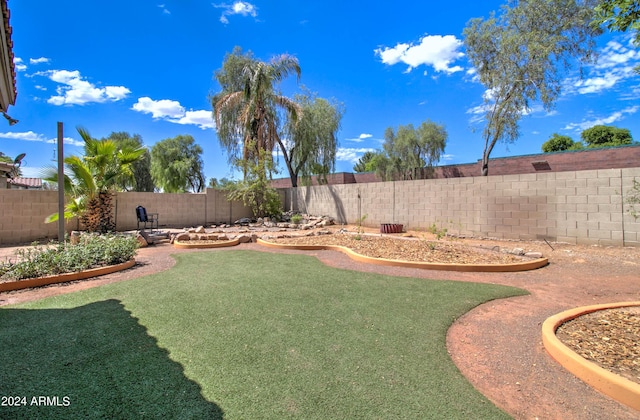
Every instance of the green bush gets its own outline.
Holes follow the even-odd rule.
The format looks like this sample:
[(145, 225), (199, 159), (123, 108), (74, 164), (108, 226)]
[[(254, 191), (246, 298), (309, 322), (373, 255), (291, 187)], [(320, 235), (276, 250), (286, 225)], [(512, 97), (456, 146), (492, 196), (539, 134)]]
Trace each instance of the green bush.
[(110, 234), (101, 235), (93, 234), (85, 234), (80, 237), (80, 243), (76, 245), (52, 243), (46, 246), (36, 245), (16, 251), (16, 261), (11, 261), (0, 263), (0, 278), (5, 279), (17, 280), (73, 272), (77, 272), (92, 268), (122, 263), (129, 260), (135, 256), (138, 245), (136, 237)]

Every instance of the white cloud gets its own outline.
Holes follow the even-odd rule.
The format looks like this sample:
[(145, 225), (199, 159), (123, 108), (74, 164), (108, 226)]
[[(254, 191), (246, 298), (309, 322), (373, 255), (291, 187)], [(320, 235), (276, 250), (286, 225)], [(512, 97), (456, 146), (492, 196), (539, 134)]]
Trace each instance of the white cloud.
[(30, 64), (36, 64), (45, 63), (49, 63), (50, 61), (50, 59), (45, 57), (41, 57), (39, 58), (35, 58), (37, 59), (31, 58), (29, 60)]
[(50, 97), (47, 102), (54, 105), (83, 105), (87, 103), (95, 102), (100, 103), (117, 101), (125, 98), (131, 92), (128, 88), (121, 86), (115, 86), (97, 87), (93, 84), (83, 79), (79, 71), (57, 70), (35, 73), (38, 75), (43, 75), (49, 77), (49, 79), (61, 85), (57, 87), (56, 91), (58, 95)]
[(363, 133), (356, 138), (346, 139), (348, 141), (355, 142), (359, 143), (364, 141), (368, 139), (373, 137), (371, 134)]
[(630, 115), (635, 114), (639, 109), (640, 111), (640, 106), (636, 105), (637, 106), (628, 107), (620, 111), (617, 111), (610, 115), (606, 117), (595, 118), (588, 121), (584, 121), (580, 123), (571, 123), (564, 127), (565, 130), (574, 130), (579, 132), (597, 125), (604, 125), (611, 124), (615, 122), (623, 119), (626, 115)]
[[(12, 132), (0, 133), (0, 138), (4, 138), (8, 139), (24, 141), (31, 141), (47, 143), (53, 144), (57, 142), (57, 138), (48, 138), (41, 134), (36, 133), (32, 131), (25, 132)], [(84, 141), (78, 141), (72, 138), (68, 137), (64, 137), (63, 140), (64, 144), (67, 144), (75, 146), (84, 146)]]
[(148, 97), (143, 97), (138, 99), (137, 103), (132, 106), (133, 110), (145, 113), (150, 113), (154, 119), (164, 119), (171, 118), (169, 119), (181, 118), (185, 113), (185, 109), (181, 106), (179, 102), (171, 100), (161, 100), (155, 101)]
[(160, 4), (156, 6), (162, 10), (163, 14), (171, 14), (171, 13), (165, 6), (165, 4)]
[(144, 113), (151, 114), (154, 119), (160, 119), (177, 124), (188, 125), (195, 125), (202, 129), (214, 128), (212, 112), (207, 110), (186, 111), (184, 107), (177, 101), (169, 100), (165, 99), (161, 100), (154, 100), (148, 97), (141, 97), (136, 104), (132, 105), (133, 110)]
[(596, 63), (586, 68), (587, 72), (587, 77), (583, 79), (576, 77), (570, 78), (565, 82), (564, 90), (566, 94), (593, 94), (613, 89), (615, 87), (628, 80), (637, 76), (634, 70), (635, 66), (640, 64), (640, 52), (632, 45), (626, 46), (616, 40), (608, 41), (607, 45), (598, 52), (598, 58)]
[(381, 60), (384, 64), (393, 65), (401, 62), (409, 66), (407, 72), (421, 65), (431, 66), (438, 72), (444, 72), (450, 74), (464, 70), (459, 66), (451, 66), (452, 62), (463, 57), (465, 54), (459, 51), (463, 44), (463, 42), (452, 35), (447, 35), (443, 36), (437, 35), (427, 35), (422, 37), (417, 45), (401, 43), (392, 48), (386, 47), (375, 49), (374, 53), (379, 56)]
[(213, 7), (223, 9), (220, 21), (225, 24), (229, 24), (228, 16), (235, 15), (250, 16), (255, 18), (257, 15), (257, 7), (249, 2), (241, 1), (237, 1), (232, 4), (231, 5), (225, 3), (219, 4), (212, 3)]
[(362, 155), (367, 152), (376, 152), (376, 149), (370, 148), (345, 148), (339, 147), (336, 153), (336, 160), (341, 161), (345, 161), (350, 162), (354, 164), (358, 163), (359, 160)]
[(25, 71), (27, 68), (22, 59), (18, 57), (14, 57), (14, 62), (15, 70), (18, 71)]
[(171, 122), (174, 122), (178, 124), (195, 125), (202, 129), (208, 129), (206, 128), (214, 129), (215, 127), (212, 114), (212, 111), (202, 110), (195, 111), (186, 111), (185, 115), (179, 119)]

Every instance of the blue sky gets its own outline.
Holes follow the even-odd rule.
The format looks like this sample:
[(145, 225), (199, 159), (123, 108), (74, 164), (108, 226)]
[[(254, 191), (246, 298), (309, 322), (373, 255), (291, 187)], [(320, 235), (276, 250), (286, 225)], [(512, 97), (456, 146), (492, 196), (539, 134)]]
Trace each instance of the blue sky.
[[(288, 53), (297, 57), (303, 70), (300, 83), (324, 98), (334, 98), (346, 106), (339, 137), (337, 172), (348, 171), (365, 151), (380, 149), (385, 128), (412, 123), (416, 126), (428, 119), (445, 126), (449, 136), (442, 164), (475, 162), (482, 157), (482, 110), (484, 87), (473, 78), (473, 70), (466, 57), (461, 33), (470, 18), (485, 17), (500, 6), (501, 1), (415, 2), (368, 2), (271, 0), (213, 2), (204, 0), (122, 1), (97, 2), (84, 0), (15, 0), (9, 2), (17, 76), (18, 102), (7, 112), (20, 122), (12, 127), (0, 121), (0, 151), (12, 157), (26, 151), (23, 168), (24, 176), (38, 176), (41, 167), (53, 165), (57, 121), (65, 124), (65, 155), (83, 153), (76, 126), (86, 127), (94, 138), (106, 137), (115, 130), (141, 135), (146, 146), (152, 147), (157, 141), (187, 133), (202, 147), (206, 178), (234, 177), (215, 134), (208, 97), (220, 89), (212, 75), (236, 45), (266, 61), (277, 54)], [(628, 34), (602, 36), (598, 43), (599, 61), (586, 67), (581, 80), (577, 70), (566, 75), (563, 94), (552, 113), (534, 106), (521, 122), (521, 137), (515, 144), (495, 146), (492, 157), (539, 153), (541, 145), (555, 132), (579, 139), (581, 130), (600, 123), (630, 129), (635, 140), (640, 140), (640, 78), (631, 69), (640, 62), (640, 50), (631, 46)], [(301, 90), (293, 78), (279, 86), (290, 97)]]

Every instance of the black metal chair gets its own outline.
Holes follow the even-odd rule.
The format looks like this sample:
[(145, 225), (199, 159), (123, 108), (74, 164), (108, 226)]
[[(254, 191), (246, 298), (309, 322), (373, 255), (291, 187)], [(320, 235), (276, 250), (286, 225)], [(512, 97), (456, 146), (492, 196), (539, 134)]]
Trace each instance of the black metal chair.
[(140, 230), (140, 224), (143, 223), (143, 229), (147, 229), (147, 224), (149, 224), (152, 232), (155, 224), (156, 231), (158, 228), (158, 213), (147, 213), (146, 209), (142, 206), (138, 206), (136, 209), (137, 222), (138, 230)]

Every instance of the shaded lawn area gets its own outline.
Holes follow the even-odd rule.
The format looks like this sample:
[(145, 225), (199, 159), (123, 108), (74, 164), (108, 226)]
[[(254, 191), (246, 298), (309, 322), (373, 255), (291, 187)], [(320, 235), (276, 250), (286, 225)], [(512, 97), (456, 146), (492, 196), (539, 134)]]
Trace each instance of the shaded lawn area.
[(456, 318), (486, 300), (525, 294), (522, 290), (504, 286), (383, 276), (326, 267), (314, 257), (232, 250), (179, 254), (176, 266), (166, 272), (16, 306), (0, 308), (0, 396), (38, 396), (69, 396), (69, 407), (0, 407), (0, 417), (48, 418), (252, 418), (509, 418), (466, 382), (448, 356), (445, 345), (446, 331)]

